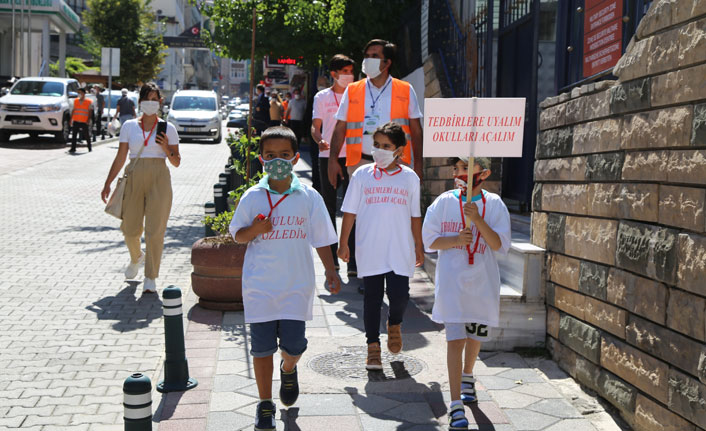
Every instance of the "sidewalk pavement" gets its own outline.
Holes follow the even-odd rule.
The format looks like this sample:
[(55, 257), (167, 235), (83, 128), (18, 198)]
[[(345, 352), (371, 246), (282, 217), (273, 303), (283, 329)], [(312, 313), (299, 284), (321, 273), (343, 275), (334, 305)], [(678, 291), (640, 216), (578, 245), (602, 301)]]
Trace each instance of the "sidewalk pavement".
[[(122, 272), (129, 258), (116, 220), (105, 214), (98, 195), (118, 145), (113, 142), (76, 157), (58, 153), (48, 162), (0, 173), (0, 218), (4, 221), (0, 234), (0, 296), (0, 430), (47, 431), (123, 431), (122, 383), (132, 372), (143, 372), (155, 384), (161, 379), (164, 356), (164, 326), (160, 296), (140, 294), (142, 281), (125, 281)], [(355, 281), (346, 280), (341, 294), (333, 296), (324, 290), (321, 264), (317, 261), (317, 292), (314, 321), (308, 323), (309, 348), (299, 365), (302, 393), (297, 403), (284, 414), (278, 404), (279, 430), (435, 430), (446, 422), (447, 393), (444, 334), (421, 309), (410, 303), (403, 328), (405, 347), (402, 355), (385, 358), (385, 373), (370, 375), (363, 369), (362, 298), (356, 291)], [(257, 397), (249, 354), (248, 332), (240, 313), (206, 311), (194, 305), (196, 298), (190, 290), (190, 247), (202, 234), (203, 203), (212, 199), (212, 189), (229, 153), (225, 145), (181, 144), (182, 166), (171, 170), (174, 195), (158, 287), (160, 291), (170, 283), (183, 288), (187, 354), (191, 373), (200, 383), (193, 391), (163, 395), (153, 391), (154, 430), (190, 430), (251, 429)], [(469, 413), (483, 430), (590, 430), (594, 429), (567, 400), (573, 397), (554, 389), (556, 381), (571, 381), (548, 361), (505, 353), (483, 353), (476, 369), (480, 401)], [(412, 282), (412, 293), (427, 299), (432, 287), (421, 272)], [(35, 149), (15, 150), (30, 162)], [(311, 173), (303, 162), (298, 173), (304, 178)], [(543, 376), (533, 368), (551, 367)], [(596, 404), (582, 410), (602, 410)], [(596, 426), (597, 431), (616, 429)]]
[[(300, 396), (295, 405), (287, 409), (276, 398), (278, 430), (399, 431), (426, 431), (447, 429), (447, 407), (449, 403), (445, 339), (442, 326), (431, 321), (429, 314), (410, 301), (403, 323), (404, 349), (400, 355), (386, 353), (384, 319), (381, 324), (384, 372), (366, 372), (365, 367), (366, 350), (362, 316), (364, 299), (357, 291), (359, 279), (345, 277), (345, 262), (341, 274), (344, 282), (340, 294), (332, 295), (325, 289), (324, 266), (315, 254), (316, 278), (317, 282), (313, 321), (307, 323), (308, 348), (298, 365)], [(154, 416), (160, 431), (190, 430), (199, 431), (252, 430), (258, 397), (249, 349), (249, 328), (244, 323), (242, 312), (215, 312), (194, 305), (189, 311), (186, 343), (191, 375), (199, 379), (199, 387), (184, 393), (171, 393), (162, 398)], [(529, 365), (525, 359), (516, 353), (484, 353), (476, 365), (477, 387), (479, 402), (466, 410), (472, 429), (504, 431), (538, 430), (555, 431), (593, 431), (597, 429), (552, 384), (547, 376)], [(418, 270), (411, 283), (412, 297), (418, 297), (418, 304), (427, 304), (434, 289), (424, 271)], [(301, 163), (297, 173), (306, 181), (309, 167)], [(566, 379), (567, 375), (550, 365), (552, 377)], [(279, 387), (278, 372), (274, 372), (273, 395), (277, 396)], [(280, 362), (275, 354), (275, 365)]]

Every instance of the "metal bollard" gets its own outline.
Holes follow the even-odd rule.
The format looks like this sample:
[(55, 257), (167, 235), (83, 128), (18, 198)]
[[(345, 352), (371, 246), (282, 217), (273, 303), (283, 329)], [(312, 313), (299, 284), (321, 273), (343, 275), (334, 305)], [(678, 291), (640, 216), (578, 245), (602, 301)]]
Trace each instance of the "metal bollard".
[(224, 188), (224, 192), (227, 193), (231, 190), (231, 186), (228, 173), (223, 173), (219, 174), (219, 184), (221, 184)]
[(214, 202), (215, 206), (216, 214), (220, 214), (227, 211), (227, 198), (226, 194), (224, 190), (224, 185), (220, 184), (214, 184), (213, 189), (214, 187)]
[(163, 290), (163, 311), (165, 326), (165, 346), (166, 358), (164, 364), (164, 380), (158, 383), (157, 390), (162, 393), (169, 392), (190, 390), (198, 385), (197, 380), (189, 377), (188, 364), (185, 354), (185, 348), (182, 315), (182, 297), (181, 290), (177, 287), (172, 285)]
[[(215, 217), (216, 215), (215, 204), (212, 202), (207, 202), (205, 205), (205, 216), (211, 217)], [(205, 225), (205, 236), (208, 237), (212, 236), (216, 236), (216, 234), (209, 226)]]
[(225, 168), (225, 173), (227, 180), (227, 190), (230, 191), (235, 189), (234, 180), (233, 170), (231, 166), (232, 165), (226, 165)]
[(124, 381), (123, 387), (124, 399), (124, 431), (143, 431), (152, 430), (152, 407), (151, 392), (152, 388), (150, 379), (146, 376), (140, 373), (134, 373)]

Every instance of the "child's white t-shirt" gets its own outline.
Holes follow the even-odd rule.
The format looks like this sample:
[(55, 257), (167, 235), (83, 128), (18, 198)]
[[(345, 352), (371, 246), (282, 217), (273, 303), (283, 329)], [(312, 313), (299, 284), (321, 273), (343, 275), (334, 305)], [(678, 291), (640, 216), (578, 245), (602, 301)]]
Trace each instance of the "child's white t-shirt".
[[(260, 235), (248, 243), (243, 265), (242, 287), (245, 323), (258, 323), (285, 319), (303, 321), (312, 319), (313, 298), (315, 293), (315, 276), (312, 249), (331, 245), (338, 240), (323, 200), (316, 190), (302, 183), (293, 174), (293, 182), (287, 197), (276, 206), (271, 215), (273, 231)], [(244, 193), (238, 205), (230, 225), (230, 233), (234, 237), (238, 230), (252, 225), (254, 218), (259, 214), (267, 215), (271, 212), (267, 194), (269, 190), (273, 206), (284, 197), (268, 188), (266, 176), (261, 182)]]
[(413, 277), (415, 265), (415, 246), (411, 228), (411, 217), (421, 217), (420, 206), (420, 193), (419, 178), (413, 170), (405, 166), (400, 166), (400, 171), (392, 171), (393, 175), (383, 172), (373, 164), (368, 164), (358, 168), (352, 175), (342, 206), (341, 212), (356, 214), (356, 259), (358, 275), (362, 277), (383, 274), (391, 271), (400, 276)]
[[(157, 126), (155, 125), (151, 135), (149, 130), (143, 131), (138, 119), (132, 119), (125, 122), (121, 127), (120, 131), (119, 142), (127, 142), (129, 145), (129, 155), (130, 159), (137, 157), (141, 147), (145, 147), (140, 158), (167, 158), (166, 154), (156, 142), (157, 130)], [(173, 124), (167, 122), (166, 134), (169, 141), (169, 146), (178, 146), (179, 142), (179, 137), (176, 129)], [(149, 135), (149, 139), (146, 146), (144, 146), (144, 141)]]
[[(500, 285), (500, 277), (495, 253), (507, 253), (511, 244), (511, 226), (509, 213), (501, 198), (495, 194), (484, 191), (486, 211), (484, 219), (491, 229), (497, 233), (501, 241), (501, 248), (494, 253), (481, 236), (479, 240), (478, 247), (474, 255), (474, 265), (469, 265), (467, 247), (457, 247), (439, 251), (436, 272), (435, 300), (432, 312), (432, 320), (441, 323), (478, 323), (497, 328), (499, 319)], [(457, 235), (464, 225), (457, 190), (451, 190), (440, 195), (427, 210), (423, 226), (423, 239), (427, 250), (435, 240), (441, 237)], [(471, 223), (473, 238), (470, 248), (473, 250), (478, 232), (475, 224)], [(481, 215), (483, 211), (483, 201), (474, 200)]]
[[(321, 135), (323, 139), (330, 144), (337, 120), (335, 116), (340, 104), (343, 94), (336, 94), (331, 87), (320, 91), (314, 96), (312, 118), (322, 120), (322, 126)], [(319, 151), (319, 158), (329, 158), (330, 154), (330, 150)], [(346, 158), (346, 146), (344, 142), (339, 154), (339, 158)]]

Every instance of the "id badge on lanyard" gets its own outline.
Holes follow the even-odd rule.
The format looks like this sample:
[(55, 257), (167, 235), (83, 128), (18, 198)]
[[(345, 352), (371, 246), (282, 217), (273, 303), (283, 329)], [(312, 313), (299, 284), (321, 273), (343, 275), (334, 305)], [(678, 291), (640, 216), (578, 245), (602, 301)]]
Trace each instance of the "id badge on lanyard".
[(379, 124), (380, 120), (380, 115), (376, 113), (372, 113), (370, 114), (366, 114), (364, 120), (364, 135), (373, 135), (377, 128)]

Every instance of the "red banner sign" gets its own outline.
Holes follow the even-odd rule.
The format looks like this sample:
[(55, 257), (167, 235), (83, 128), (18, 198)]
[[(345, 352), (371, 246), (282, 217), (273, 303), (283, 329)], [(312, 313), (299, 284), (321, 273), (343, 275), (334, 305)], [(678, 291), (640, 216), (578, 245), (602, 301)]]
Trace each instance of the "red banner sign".
[(586, 12), (584, 20), (583, 76), (588, 77), (612, 68), (620, 58), (622, 51), (622, 26), (623, 0), (586, 0)]

